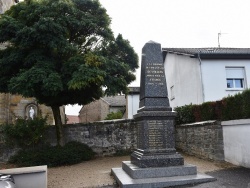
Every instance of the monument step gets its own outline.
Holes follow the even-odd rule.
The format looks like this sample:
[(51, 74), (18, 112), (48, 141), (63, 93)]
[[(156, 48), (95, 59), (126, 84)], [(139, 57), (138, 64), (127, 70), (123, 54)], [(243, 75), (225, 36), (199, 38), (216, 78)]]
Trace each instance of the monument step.
[(131, 161), (123, 161), (122, 164), (122, 168), (131, 178), (136, 179), (147, 178), (168, 177), (177, 176), (196, 175), (197, 173), (197, 167), (193, 165), (187, 164), (180, 166), (163, 167), (149, 168), (140, 168), (137, 166), (131, 163)]
[(179, 166), (184, 165), (184, 160), (182, 156), (178, 153), (177, 152), (173, 154), (157, 154), (157, 153), (149, 155), (144, 155), (143, 153), (136, 151), (134, 151), (131, 155), (131, 159), (132, 163), (141, 168), (147, 168), (162, 167)]
[(119, 184), (120, 188), (160, 188), (176, 186), (196, 184), (208, 182), (215, 181), (216, 179), (210, 176), (204, 174), (200, 174), (183, 176), (164, 177), (152, 178), (148, 178), (134, 179), (129, 176), (122, 168), (112, 168), (111, 172), (115, 179), (118, 184)]

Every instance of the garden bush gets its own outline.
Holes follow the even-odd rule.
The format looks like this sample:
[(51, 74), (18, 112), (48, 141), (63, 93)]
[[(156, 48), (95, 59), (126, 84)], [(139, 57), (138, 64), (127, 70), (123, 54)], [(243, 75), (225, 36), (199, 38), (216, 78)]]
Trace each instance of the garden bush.
[(15, 123), (11, 124), (4, 124), (1, 126), (3, 131), (5, 143), (10, 147), (14, 147), (27, 148), (35, 147), (40, 144), (44, 141), (44, 136), (47, 126), (48, 126), (46, 122), (47, 121), (47, 117), (43, 118), (44, 117), (35, 117), (32, 121), (32, 119), (25, 120), (20, 118), (15, 121)]
[(117, 111), (119, 112), (113, 112), (109, 113), (105, 119), (106, 120), (120, 119), (122, 119), (123, 115), (121, 111)]
[(243, 105), (242, 103), (243, 107), (242, 105), (243, 113), (243, 118), (250, 118), (250, 103), (249, 105), (250, 101), (250, 90), (246, 90), (242, 92), (242, 94), (243, 102), (242, 100)]
[(195, 121), (195, 117), (193, 111), (193, 105), (191, 104), (189, 105), (187, 105), (180, 107), (175, 108), (176, 113), (177, 111), (176, 123), (179, 124), (190, 123)]
[(15, 155), (10, 158), (9, 163), (11, 163), (21, 167), (23, 166), (27, 167), (32, 166), (46, 165), (49, 167), (61, 166), (66, 165), (70, 165), (75, 164), (92, 159), (95, 155), (95, 154), (91, 148), (84, 144), (77, 142), (73, 141), (66, 144), (63, 147), (59, 146), (48, 146), (40, 148), (32, 149), (23, 149), (21, 150)]
[(243, 119), (243, 98), (242, 94), (237, 94), (233, 96), (229, 96), (227, 97), (222, 99), (222, 105), (223, 103), (222, 110), (222, 118), (220, 119), (225, 120), (242, 119)]
[(250, 118), (250, 90), (246, 90), (241, 93), (239, 93), (235, 95), (224, 98), (220, 101), (210, 102), (206, 102), (200, 105), (192, 105), (192, 104), (179, 107), (174, 108), (177, 113), (176, 124), (183, 124), (202, 121), (213, 120), (218, 120), (222, 121), (238, 119)]
[(215, 118), (216, 117), (215, 112), (215, 107), (216, 103), (214, 102), (206, 102), (202, 104), (201, 107), (201, 120), (204, 121), (211, 120)]

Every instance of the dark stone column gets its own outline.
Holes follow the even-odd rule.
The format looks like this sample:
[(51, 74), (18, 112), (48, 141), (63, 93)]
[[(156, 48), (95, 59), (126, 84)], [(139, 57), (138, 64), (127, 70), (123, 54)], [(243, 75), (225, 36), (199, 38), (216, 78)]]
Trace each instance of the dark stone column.
[(141, 168), (154, 167), (163, 167), (183, 165), (184, 164), (184, 160), (182, 156), (176, 152), (175, 148), (174, 127), (174, 120), (176, 113), (172, 111), (172, 109), (169, 104), (167, 88), (164, 67), (160, 44), (151, 41), (146, 43), (142, 50), (141, 80), (140, 95), (140, 101), (138, 113), (134, 117), (138, 124), (137, 139), (138, 149), (133, 152), (131, 156), (131, 163)]
[(112, 168), (111, 172), (116, 180), (120, 187), (129, 188), (168, 187), (200, 183), (216, 180), (213, 177), (202, 174), (197, 174), (197, 170), (196, 166), (187, 164), (184, 165), (184, 160), (182, 156), (176, 152), (175, 148), (174, 127), (174, 121), (176, 114), (171, 108), (169, 104), (166, 82), (160, 44), (149, 41), (143, 48), (142, 54), (141, 77), (140, 107), (134, 118), (137, 124), (137, 138), (138, 148), (131, 155), (131, 161), (122, 161), (122, 168)]

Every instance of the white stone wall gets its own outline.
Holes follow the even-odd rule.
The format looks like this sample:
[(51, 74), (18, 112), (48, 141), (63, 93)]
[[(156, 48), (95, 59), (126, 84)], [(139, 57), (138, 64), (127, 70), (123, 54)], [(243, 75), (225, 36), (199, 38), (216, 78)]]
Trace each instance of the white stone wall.
[(13, 5), (15, 4), (14, 0), (0, 0), (0, 14), (2, 14), (7, 10)]
[(222, 121), (223, 131), (224, 151), (225, 159), (226, 161), (236, 165), (243, 166), (249, 168), (250, 168), (250, 119), (244, 119), (240, 120)]
[(0, 170), (0, 173), (3, 174), (11, 174), (13, 177), (15, 181), (15, 185), (19, 188), (29, 188), (33, 187), (40, 188), (47, 188), (47, 166), (32, 166), (34, 167), (30, 167), (16, 168), (6, 169)]

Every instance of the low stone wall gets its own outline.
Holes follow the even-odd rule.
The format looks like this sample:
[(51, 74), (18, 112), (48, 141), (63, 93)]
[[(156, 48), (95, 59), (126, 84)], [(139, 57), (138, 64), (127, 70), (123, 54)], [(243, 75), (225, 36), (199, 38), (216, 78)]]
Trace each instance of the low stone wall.
[[(86, 144), (91, 147), (98, 156), (109, 156), (123, 152), (130, 151), (137, 147), (136, 142), (136, 125), (134, 121), (129, 119), (125, 120), (114, 120), (97, 122), (85, 124), (80, 124), (64, 125), (64, 133), (66, 142), (73, 141), (77, 141)], [(10, 149), (4, 146), (3, 139), (1, 143), (2, 134), (0, 131), (0, 162), (4, 162), (8, 160), (10, 156), (16, 153), (18, 150), (17, 148), (13, 149)], [(46, 137), (46, 141), (52, 145), (56, 145), (57, 141), (56, 138), (55, 125), (48, 128), (48, 133)]]
[(224, 160), (224, 154), (223, 137), (223, 133), (222, 129), (221, 122), (215, 121), (208, 121), (204, 122), (200, 122), (191, 124), (177, 125), (176, 128), (176, 148), (188, 154), (197, 156), (198, 157), (206, 159), (219, 160)]
[(19, 149), (17, 148), (8, 148), (4, 143), (4, 137), (2, 129), (0, 127), (0, 163), (3, 162), (9, 161), (8, 160), (9, 158), (16, 153)]
[[(136, 123), (132, 120), (111, 120), (109, 121), (104, 121), (85, 124), (79, 124), (65, 125), (64, 128), (65, 138), (66, 142), (73, 141), (78, 141), (86, 144), (92, 148), (96, 152), (98, 156), (110, 156), (122, 151), (132, 150), (137, 147), (136, 138)], [(176, 148), (188, 154), (197, 156), (205, 159), (224, 160), (223, 139), (222, 127), (220, 122), (214, 121), (210, 121), (206, 122), (203, 122), (191, 124), (179, 125), (176, 126)], [(9, 149), (5, 147), (0, 142), (0, 161), (7, 161), (9, 157), (15, 153), (18, 149)], [(56, 146), (56, 139), (55, 126), (51, 126), (48, 130), (46, 141)], [(1, 131), (0, 133), (0, 139), (1, 137)]]
[[(136, 128), (134, 120), (111, 120), (109, 121), (103, 121), (85, 124), (81, 124), (65, 125), (64, 128), (65, 138), (66, 142), (72, 141), (76, 141), (87, 144), (89, 146), (96, 152), (98, 156), (107, 156), (112, 155), (120, 151), (129, 150), (136, 148), (136, 132), (135, 134)], [(56, 140), (55, 127), (50, 127), (48, 136), (47, 140), (53, 145), (56, 145)]]
[(1, 167), (1, 162), (7, 162), (9, 158), (19, 151), (19, 150), (18, 148), (10, 149), (6, 147), (3, 143), (0, 143), (0, 165)]

